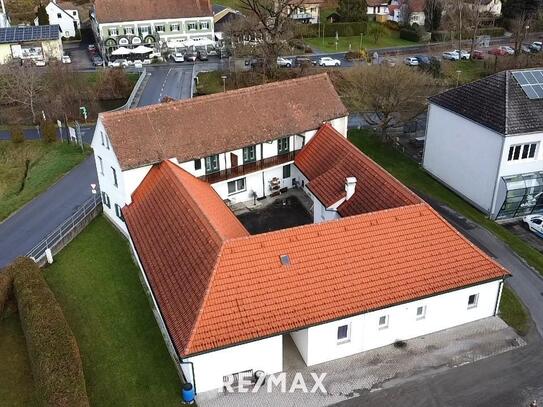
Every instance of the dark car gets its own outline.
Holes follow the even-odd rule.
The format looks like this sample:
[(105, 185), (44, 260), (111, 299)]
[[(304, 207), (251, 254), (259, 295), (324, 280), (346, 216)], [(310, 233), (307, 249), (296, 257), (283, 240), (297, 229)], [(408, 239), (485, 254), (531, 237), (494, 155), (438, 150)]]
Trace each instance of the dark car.
[(200, 51), (198, 51), (197, 56), (200, 61), (207, 61), (208, 59), (208, 55), (206, 51), (202, 50)]
[(103, 60), (99, 55), (94, 55), (92, 59), (92, 62), (94, 66), (102, 66), (104, 65), (104, 61)]
[(184, 56), (185, 61), (189, 61), (192, 62), (196, 61), (197, 57), (197, 54), (189, 51)]
[(301, 67), (316, 66), (318, 62), (308, 57), (302, 56), (298, 56), (300, 57), (296, 57), (294, 61), (294, 66), (299, 67)]
[(245, 66), (249, 66), (252, 69), (262, 68), (264, 65), (264, 60), (261, 58), (251, 58), (246, 60), (245, 61)]
[(426, 55), (416, 55), (415, 57), (418, 61), (420, 65), (429, 64), (430, 64), (432, 58)]

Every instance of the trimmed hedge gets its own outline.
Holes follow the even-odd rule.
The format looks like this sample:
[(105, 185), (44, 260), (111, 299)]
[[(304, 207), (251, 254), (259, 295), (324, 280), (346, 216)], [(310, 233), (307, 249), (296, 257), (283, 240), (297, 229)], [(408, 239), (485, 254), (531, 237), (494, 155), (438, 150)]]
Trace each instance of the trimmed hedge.
[(30, 360), (36, 392), (41, 405), (45, 406), (66, 407), (89, 407), (89, 402), (87, 396), (84, 376), (78, 346), (75, 338), (54, 295), (48, 286), (39, 267), (31, 260), (27, 258), (18, 258), (10, 267), (14, 278), (13, 287)]
[(406, 40), (416, 42), (420, 42), (421, 38), (419, 31), (407, 28), (402, 28), (400, 31), (400, 38)]
[[(324, 37), (335, 37), (337, 32), (338, 36), (342, 37), (351, 36), (357, 36), (361, 34), (365, 34), (367, 31), (367, 22), (339, 22), (337, 23), (324, 23), (320, 25), (321, 35), (324, 29)], [(300, 25), (300, 34), (305, 37), (319, 37), (319, 24), (312, 24), (310, 25)]]
[(11, 269), (9, 267), (3, 270), (0, 270), (0, 316), (1, 316), (8, 300), (11, 296), (13, 280)]

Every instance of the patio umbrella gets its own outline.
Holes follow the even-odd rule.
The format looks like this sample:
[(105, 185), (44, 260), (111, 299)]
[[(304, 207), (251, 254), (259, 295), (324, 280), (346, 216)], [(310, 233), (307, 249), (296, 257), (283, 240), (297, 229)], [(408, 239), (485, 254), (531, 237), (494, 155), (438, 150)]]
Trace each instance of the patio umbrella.
[(139, 46), (131, 50), (132, 53), (137, 54), (142, 54), (151, 53), (153, 50), (149, 48), (142, 45)]
[(125, 47), (119, 47), (110, 54), (113, 55), (127, 55), (131, 54), (132, 50), (129, 49)]

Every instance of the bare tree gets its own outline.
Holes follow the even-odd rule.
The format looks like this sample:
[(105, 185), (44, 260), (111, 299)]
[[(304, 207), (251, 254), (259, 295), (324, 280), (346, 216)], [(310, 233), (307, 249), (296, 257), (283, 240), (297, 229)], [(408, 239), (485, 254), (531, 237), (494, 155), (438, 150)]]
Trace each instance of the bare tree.
[(288, 46), (288, 42), (294, 38), (296, 33), (295, 23), (292, 17), (302, 5), (305, 0), (240, 0), (241, 7), (249, 12), (248, 21), (252, 26), (251, 28), (259, 39), (256, 46), (263, 60), (265, 69), (272, 69), (275, 65), (277, 57), (284, 48)]
[(522, 45), (526, 38), (529, 28), (529, 27), (532, 22), (532, 13), (530, 13), (526, 10), (520, 10), (514, 18), (510, 20), (510, 30), (513, 34), (515, 54), (518, 57), (521, 53), (521, 49)]
[[(427, 103), (427, 98), (437, 90), (437, 84), (431, 75), (405, 66), (392, 67), (383, 65), (374, 65), (370, 66), (358, 66), (345, 71), (337, 83), (340, 94), (351, 111), (361, 113), (366, 121), (371, 125), (378, 127), (384, 141), (390, 141), (388, 130), (393, 126), (409, 121), (424, 111)], [(384, 82), (383, 78), (390, 78)]]
[(17, 62), (12, 62), (4, 65), (0, 65), (0, 103), (11, 104), (22, 106), (31, 113), (33, 122), (36, 123), (37, 119), (37, 115), (40, 109), (42, 100), (45, 95), (46, 85), (43, 74), (40, 69), (34, 66), (20, 66)]
[(482, 8), (484, 3), (483, 4), (483, 0), (473, 0), (470, 4), (470, 26), (472, 33), (471, 45), (470, 50), (470, 55), (473, 59), (473, 54), (475, 47), (477, 37), (480, 26), (482, 20), (483, 12)]
[(441, 24), (441, 21), (443, 9), (443, 0), (426, 0), (424, 12), (425, 12), (425, 24), (429, 32), (433, 31), (438, 30)]

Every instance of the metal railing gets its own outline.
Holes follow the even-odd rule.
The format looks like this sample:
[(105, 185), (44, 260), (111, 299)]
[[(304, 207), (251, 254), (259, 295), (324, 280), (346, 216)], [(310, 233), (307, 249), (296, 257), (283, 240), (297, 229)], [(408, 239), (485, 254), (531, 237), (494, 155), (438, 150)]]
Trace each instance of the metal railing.
[(101, 210), (102, 202), (100, 194), (96, 194), (83, 203), (75, 212), (29, 251), (26, 256), (31, 258), (41, 266), (46, 262), (46, 250), (50, 249), (53, 255), (57, 253), (70, 241), (93, 219), (94, 219)]

